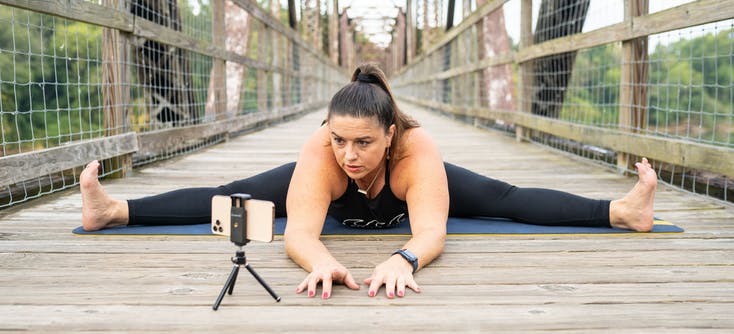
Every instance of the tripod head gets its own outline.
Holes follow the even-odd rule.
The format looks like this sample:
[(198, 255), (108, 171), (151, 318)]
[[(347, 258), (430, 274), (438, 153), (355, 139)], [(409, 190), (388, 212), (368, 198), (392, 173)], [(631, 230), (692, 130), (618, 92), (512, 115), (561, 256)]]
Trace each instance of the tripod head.
[(247, 194), (237, 193), (230, 195), (231, 201), (230, 221), (231, 227), (230, 241), (240, 247), (244, 246), (250, 241), (247, 237), (247, 212), (245, 208), (245, 201), (250, 200), (252, 195)]
[(216, 195), (212, 197), (211, 224), (213, 234), (228, 236), (233, 243), (238, 246), (243, 246), (251, 241), (272, 242), (274, 233), (275, 210), (274, 203), (270, 201), (254, 199), (249, 194), (237, 193), (230, 195)]

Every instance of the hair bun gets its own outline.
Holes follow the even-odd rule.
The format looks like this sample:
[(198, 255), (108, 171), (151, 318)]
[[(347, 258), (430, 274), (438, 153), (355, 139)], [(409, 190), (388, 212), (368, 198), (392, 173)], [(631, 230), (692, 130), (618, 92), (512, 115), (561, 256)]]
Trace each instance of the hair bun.
[(365, 74), (361, 73), (357, 75), (356, 80), (357, 81), (363, 82), (365, 83), (380, 84), (380, 81), (378, 77), (374, 75), (370, 74)]

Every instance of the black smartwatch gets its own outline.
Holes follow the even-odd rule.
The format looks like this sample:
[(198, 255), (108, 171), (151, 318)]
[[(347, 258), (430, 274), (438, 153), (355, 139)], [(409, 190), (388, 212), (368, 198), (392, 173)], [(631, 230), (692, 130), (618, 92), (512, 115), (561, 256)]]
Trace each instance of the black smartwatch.
[(392, 253), (392, 255), (399, 254), (407, 261), (412, 265), (413, 269), (413, 273), (415, 273), (418, 268), (418, 258), (413, 253), (406, 249), (399, 249)]

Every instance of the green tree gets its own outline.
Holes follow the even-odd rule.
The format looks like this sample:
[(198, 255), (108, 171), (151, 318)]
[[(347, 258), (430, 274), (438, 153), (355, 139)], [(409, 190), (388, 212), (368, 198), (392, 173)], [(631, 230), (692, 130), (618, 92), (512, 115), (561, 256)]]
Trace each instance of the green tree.
[(732, 53), (732, 40), (734, 29), (726, 29), (715, 34), (709, 33), (703, 36), (679, 41), (665, 45), (659, 44), (651, 55), (650, 81), (652, 89), (649, 94), (650, 117), (649, 121), (651, 125), (670, 135), (687, 137), (725, 146), (734, 146), (732, 132), (734, 101), (733, 75), (734, 53)]
[(100, 42), (101, 31), (99, 27), (0, 5), (0, 69), (0, 87), (3, 145), (7, 155), (36, 148), (51, 147), (67, 141), (101, 135), (100, 131), (102, 122), (100, 81), (101, 77), (100, 67), (101, 51)]

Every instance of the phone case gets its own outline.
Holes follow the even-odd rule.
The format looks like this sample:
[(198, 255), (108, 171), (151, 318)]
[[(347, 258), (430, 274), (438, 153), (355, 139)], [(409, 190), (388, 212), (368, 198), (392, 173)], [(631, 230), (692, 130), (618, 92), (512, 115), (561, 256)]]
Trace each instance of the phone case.
[(244, 202), (247, 213), (247, 218), (248, 222), (247, 227), (247, 238), (250, 240), (265, 242), (270, 242), (273, 240), (274, 228), (274, 203), (269, 201), (251, 199)]
[(229, 196), (219, 195), (212, 196), (212, 211), (211, 218), (212, 234), (229, 236), (231, 232), (230, 231), (230, 219), (231, 199)]
[[(269, 242), (273, 241), (274, 227), (274, 203), (269, 201), (252, 199), (244, 201), (247, 213), (247, 239), (256, 241)], [(211, 225), (213, 234), (231, 236), (231, 221), (230, 217), (232, 201), (230, 196), (218, 195), (212, 196), (212, 204)]]

